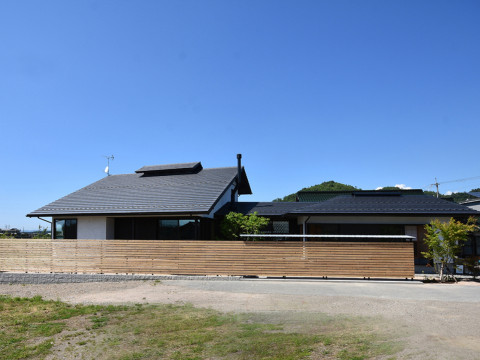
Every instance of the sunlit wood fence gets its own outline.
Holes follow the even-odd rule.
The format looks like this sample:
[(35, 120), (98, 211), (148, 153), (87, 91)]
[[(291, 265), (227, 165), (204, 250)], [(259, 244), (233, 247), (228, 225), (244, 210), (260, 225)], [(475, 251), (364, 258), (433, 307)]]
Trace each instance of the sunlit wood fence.
[(17, 272), (110, 273), (206, 275), (247, 275), (270, 276), (311, 277), (365, 277), (410, 278), (414, 276), (413, 242), (343, 242), (261, 241), (207, 241), (185, 240), (61, 240), (39, 239), (0, 239), (0, 271)]

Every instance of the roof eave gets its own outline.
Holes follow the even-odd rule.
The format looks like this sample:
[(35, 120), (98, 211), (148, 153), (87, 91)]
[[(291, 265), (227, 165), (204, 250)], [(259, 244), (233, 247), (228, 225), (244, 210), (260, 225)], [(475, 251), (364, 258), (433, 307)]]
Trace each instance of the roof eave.
[(327, 212), (295, 212), (286, 214), (286, 215), (309, 216), (407, 216), (411, 217), (416, 216), (440, 216), (444, 217), (467, 216), (480, 216), (480, 212), (474, 213), (469, 212), (465, 213), (443, 213), (433, 212), (417, 213), (407, 212), (403, 213), (399, 212), (391, 213), (387, 212), (367, 213), (356, 212), (352, 213), (346, 212), (339, 213)]
[(56, 213), (34, 214), (33, 213), (25, 215), (30, 218), (35, 217), (48, 217), (71, 216), (128, 216), (151, 215), (167, 216), (183, 215), (181, 216), (189, 215), (193, 216), (209, 214), (209, 211), (182, 211), (178, 212), (126, 212), (118, 213), (120, 212), (112, 213)]

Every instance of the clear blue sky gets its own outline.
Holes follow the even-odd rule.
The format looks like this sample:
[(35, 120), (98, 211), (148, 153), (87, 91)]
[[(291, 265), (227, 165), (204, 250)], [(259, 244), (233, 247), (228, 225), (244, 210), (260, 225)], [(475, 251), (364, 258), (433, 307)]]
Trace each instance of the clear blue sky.
[[(106, 160), (103, 156), (113, 154), (112, 174), (130, 173), (144, 165), (199, 161), (206, 167), (236, 166), (236, 153), (241, 153), (254, 195), (242, 197), (244, 201), (268, 201), (330, 179), (368, 189), (401, 183), (419, 189), (433, 182), (480, 176), (479, 151), (480, 107), (480, 1), (470, 1), (243, 1), (26, 1), (0, 1), (0, 111), (1, 131), (0, 224), (35, 230), (42, 221), (25, 218), (25, 214), (103, 177)], [(469, 190), (480, 186), (480, 180), (441, 185), (441, 192)]]

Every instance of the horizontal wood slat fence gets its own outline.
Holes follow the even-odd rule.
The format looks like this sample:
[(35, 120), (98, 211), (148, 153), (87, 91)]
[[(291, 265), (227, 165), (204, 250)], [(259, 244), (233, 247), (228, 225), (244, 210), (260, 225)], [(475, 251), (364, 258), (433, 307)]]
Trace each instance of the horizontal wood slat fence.
[(245, 241), (150, 240), (62, 240), (40, 239), (0, 239), (0, 271), (18, 272), (89, 273), (177, 274), (182, 275), (246, 275), (269, 276), (332, 277), (367, 277), (414, 278), (413, 242), (343, 242)]

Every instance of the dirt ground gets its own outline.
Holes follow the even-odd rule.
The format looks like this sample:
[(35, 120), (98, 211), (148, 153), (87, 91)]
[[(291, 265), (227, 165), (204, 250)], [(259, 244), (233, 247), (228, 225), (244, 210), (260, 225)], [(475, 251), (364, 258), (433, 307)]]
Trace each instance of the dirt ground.
[(399, 336), (406, 344), (405, 349), (396, 358), (405, 359), (480, 359), (480, 283), (398, 285), (394, 284), (357, 284), (314, 282), (303, 283), (299, 282), (197, 281), (138, 281), (111, 283), (53, 284), (41, 285), (0, 285), (0, 294), (7, 294), (15, 296), (26, 296), (41, 295), (47, 299), (57, 299), (73, 303), (117, 304), (148, 303), (172, 303), (177, 304), (190, 303), (196, 306), (210, 308), (225, 312), (239, 312), (256, 313), (274, 318), (281, 317), (307, 321), (310, 313), (313, 319), (315, 314), (358, 316), (374, 319), (377, 324), (385, 324), (385, 331), (395, 330), (395, 336)]

